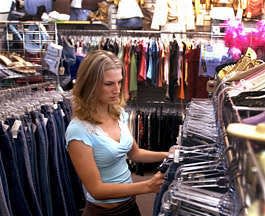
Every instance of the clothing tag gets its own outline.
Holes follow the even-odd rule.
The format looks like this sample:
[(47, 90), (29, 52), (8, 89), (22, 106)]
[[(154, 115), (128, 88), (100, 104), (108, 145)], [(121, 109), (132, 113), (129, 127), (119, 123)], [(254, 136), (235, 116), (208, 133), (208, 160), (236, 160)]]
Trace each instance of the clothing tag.
[(58, 109), (58, 104), (56, 103), (54, 103), (53, 106), (54, 109)]
[(13, 138), (17, 138), (19, 127), (21, 126), (22, 122), (19, 120), (15, 120), (15, 121), (11, 129), (12, 135)]
[(37, 128), (37, 126), (33, 123), (32, 125), (33, 133), (35, 133)]
[(247, 12), (247, 13), (246, 17), (249, 18), (251, 18), (252, 15), (251, 12)]
[(61, 109), (62, 118), (63, 117), (65, 117), (65, 114), (63, 110)]
[(44, 117), (43, 119), (45, 127), (46, 127), (48, 120), (49, 119)]
[(7, 36), (7, 40), (9, 41), (13, 41), (13, 34), (12, 33), (8, 33)]
[(179, 163), (179, 148), (176, 148), (174, 152), (174, 161), (175, 163)]

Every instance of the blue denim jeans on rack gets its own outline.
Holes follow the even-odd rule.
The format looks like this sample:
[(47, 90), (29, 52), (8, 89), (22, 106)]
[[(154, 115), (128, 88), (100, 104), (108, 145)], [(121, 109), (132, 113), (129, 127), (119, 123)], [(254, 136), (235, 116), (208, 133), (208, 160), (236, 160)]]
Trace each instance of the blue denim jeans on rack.
[[(169, 167), (165, 175), (165, 180), (160, 190), (156, 195), (153, 207), (153, 216), (158, 216), (159, 212), (160, 214), (161, 204), (162, 198), (164, 194), (168, 189), (169, 186), (172, 182), (174, 180), (176, 171), (180, 165), (180, 163), (176, 163), (172, 162)], [(167, 216), (171, 215), (169, 214), (169, 212)]]
[(13, 216), (13, 214), (10, 201), (9, 194), (8, 185), (7, 181), (4, 167), (1, 154), (0, 152), (0, 215)]
[(13, 149), (14, 144), (12, 141), (12, 136), (9, 136), (10, 132), (10, 127), (8, 130), (4, 130), (4, 129), (1, 123), (0, 126), (0, 151), (5, 153), (3, 154), (2, 155), (2, 159), (5, 169), (8, 185), (10, 200), (11, 206), (14, 213), (14, 215), (28, 216), (32, 215), (21, 184), (17, 164), (17, 160), (16, 160), (14, 148)]
[[(67, 152), (64, 145), (63, 149), (64, 148), (63, 152), (65, 153), (67, 165), (69, 173), (71, 183), (74, 197), (73, 196), (75, 203), (77, 209), (80, 209), (84, 207), (86, 201), (84, 195), (83, 191), (82, 184), (75, 170)], [(65, 98), (61, 101), (59, 102), (60, 106), (63, 111), (64, 115), (63, 119), (64, 121), (65, 128), (67, 127), (71, 119), (72, 114), (71, 103), (69, 99)], [(63, 135), (65, 132), (64, 130)], [(65, 144), (65, 139), (64, 142)]]
[(120, 29), (124, 29), (124, 30), (128, 29), (137, 30), (142, 29), (143, 25), (143, 19), (140, 17), (134, 17), (130, 18), (122, 19), (117, 19), (116, 22), (117, 28)]
[(38, 7), (41, 6), (45, 6), (46, 11), (47, 13), (51, 11), (52, 11), (53, 6), (52, 8), (53, 1), (51, 0), (24, 0), (24, 7), (27, 14), (32, 15), (36, 15), (37, 13)]
[(36, 151), (38, 152), (37, 157), (36, 165), (38, 168), (38, 172), (39, 178), (36, 180), (38, 180), (38, 184), (40, 188), (40, 201), (42, 209), (44, 215), (51, 216), (53, 215), (53, 211), (51, 192), (51, 188), (49, 174), (49, 169), (48, 164), (49, 160), (48, 155), (48, 140), (47, 136), (46, 127), (43, 118), (39, 112), (34, 110), (31, 114), (32, 120), (35, 126), (36, 126), (35, 135), (35, 139), (37, 144), (36, 147)]
[(21, 184), (23, 188), (25, 196), (29, 204), (31, 211), (34, 216), (43, 216), (39, 201), (37, 195), (36, 189), (34, 186), (32, 175), (31, 166), (29, 155), (29, 152), (26, 138), (24, 130), (24, 126), (23, 123), (19, 126), (17, 137), (13, 137), (14, 142), (14, 146), (16, 149), (18, 164), (18, 169), (20, 177)]
[(56, 121), (54, 116), (52, 112), (52, 108), (46, 105), (41, 106), (41, 111), (48, 120), (46, 125), (46, 129), (48, 137), (49, 149), (49, 168), (50, 173), (49, 173), (51, 184), (52, 203), (53, 205), (53, 214), (56, 215), (61, 215), (68, 216), (68, 212), (66, 204), (66, 198), (65, 200), (64, 190), (62, 182), (61, 173), (60, 163), (58, 155), (59, 154), (58, 147), (58, 134), (56, 126)]
[(70, 20), (85, 21), (89, 20), (88, 19), (88, 17), (91, 11), (86, 9), (78, 8), (70, 7)]
[(32, 119), (29, 113), (25, 113), (22, 118), (24, 126), (25, 126), (24, 129), (26, 140), (26, 142), (28, 146), (29, 157), (31, 168), (33, 185), (34, 185), (36, 191), (37, 197), (41, 205), (41, 195), (39, 177), (39, 173), (37, 164), (37, 160), (36, 141), (34, 132)]
[(65, 127), (67, 127), (71, 120), (72, 113), (71, 104), (70, 100), (65, 98), (64, 97), (63, 101), (59, 102), (59, 104), (60, 104), (63, 111), (65, 115), (64, 117)]
[[(66, 142), (64, 136), (57, 136), (58, 146), (58, 156), (60, 168), (60, 170), (64, 170), (61, 173), (60, 171), (62, 183), (64, 189), (64, 193), (68, 210), (68, 214), (72, 216), (77, 216), (77, 209), (73, 194), (72, 185), (69, 172), (68, 162), (67, 153), (65, 148)], [(58, 104), (58, 108), (53, 110), (53, 114), (54, 116), (58, 135), (65, 134), (65, 127), (64, 120), (62, 114), (62, 110), (60, 104)]]

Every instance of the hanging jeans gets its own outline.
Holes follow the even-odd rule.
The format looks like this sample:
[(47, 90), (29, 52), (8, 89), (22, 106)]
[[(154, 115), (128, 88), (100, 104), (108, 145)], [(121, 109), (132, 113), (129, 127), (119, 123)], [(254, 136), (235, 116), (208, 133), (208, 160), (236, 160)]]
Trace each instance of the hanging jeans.
[(160, 190), (156, 195), (153, 207), (153, 216), (158, 216), (159, 212), (160, 214), (161, 205), (163, 194), (167, 191), (169, 186), (174, 179), (175, 178), (175, 174), (177, 169), (180, 165), (181, 164), (177, 163), (172, 162), (172, 163), (169, 167), (165, 175), (165, 180)]
[(57, 131), (58, 137), (57, 135), (58, 147), (58, 156), (60, 167), (60, 169), (64, 171), (61, 174), (62, 185), (64, 189), (63, 191), (65, 196), (65, 200), (67, 204), (67, 212), (72, 216), (77, 215), (77, 211), (76, 204), (74, 198), (72, 189), (72, 185), (69, 172), (68, 161), (67, 153), (65, 148), (66, 144), (65, 138), (60, 135), (65, 133), (65, 127), (64, 120), (62, 114), (62, 110), (60, 104), (58, 104), (58, 108), (53, 110), (53, 113), (56, 125)]
[(37, 161), (36, 161), (38, 169), (38, 173), (39, 179), (38, 177), (38, 182), (40, 189), (40, 201), (42, 208), (43, 214), (46, 216), (51, 216), (53, 215), (52, 210), (53, 208), (52, 203), (51, 190), (49, 170), (48, 163), (49, 163), (48, 150), (48, 136), (46, 131), (45, 120), (38, 111), (33, 111), (32, 113), (31, 111), (32, 120), (35, 126), (36, 126), (35, 133), (35, 139), (37, 144), (36, 147), (36, 151), (38, 152), (37, 157)]
[(52, 112), (52, 108), (46, 105), (41, 106), (41, 110), (47, 120), (46, 128), (48, 137), (49, 149), (49, 167), (50, 171), (49, 176), (50, 174), (51, 189), (53, 212), (54, 215), (60, 215), (69, 216), (65, 198), (63, 185), (62, 184), (61, 169), (59, 156), (58, 143), (58, 137), (59, 135), (57, 131), (56, 125), (56, 121)]
[(23, 121), (25, 135), (26, 141), (28, 148), (29, 157), (31, 169), (32, 177), (33, 184), (36, 191), (36, 194), (40, 204), (41, 204), (40, 199), (41, 201), (40, 195), (41, 197), (40, 185), (39, 178), (39, 174), (37, 164), (37, 159), (36, 142), (33, 125), (32, 119), (29, 113), (24, 113), (26, 114), (22, 117)]
[[(75, 202), (76, 208), (79, 209), (83, 208), (85, 204), (85, 199), (81, 182), (75, 170), (67, 152), (64, 145), (62, 152), (64, 153), (64, 154), (68, 169), (71, 183), (74, 197), (73, 197)], [(62, 109), (61, 113), (65, 114), (64, 115), (63, 117), (65, 128), (67, 127), (71, 119), (72, 113), (70, 100), (65, 98), (64, 99), (64, 100), (59, 102), (59, 104)], [(66, 131), (62, 131), (63, 135), (65, 132)], [(65, 141), (66, 140), (62, 141), (65, 142)], [(65, 136), (60, 136), (63, 137)]]
[(27, 200), (30, 205), (29, 206), (33, 215), (36, 216), (41, 216), (43, 215), (41, 209), (39, 201), (38, 201), (36, 189), (35, 189), (32, 176), (31, 166), (27, 142), (24, 130), (24, 126), (23, 123), (19, 126), (17, 137), (13, 137), (14, 143), (14, 147), (16, 148), (18, 167), (18, 169), (20, 177), (21, 184), (23, 188), (25, 196)]
[(8, 185), (4, 168), (4, 165), (3, 165), (1, 153), (0, 154), (0, 215), (11, 216), (13, 216), (13, 213), (11, 207), (9, 195)]
[(15, 152), (13, 146), (14, 144), (10, 138), (11, 137), (7, 134), (11, 131), (5, 131), (2, 124), (0, 124), (0, 151), (5, 153), (2, 154), (2, 159), (5, 169), (5, 171), (7, 179), (10, 198), (10, 202), (12, 207), (12, 209), (15, 215), (26, 216), (31, 216), (32, 214), (31, 212), (24, 193), (20, 180), (20, 178), (17, 165), (17, 161), (15, 156)]

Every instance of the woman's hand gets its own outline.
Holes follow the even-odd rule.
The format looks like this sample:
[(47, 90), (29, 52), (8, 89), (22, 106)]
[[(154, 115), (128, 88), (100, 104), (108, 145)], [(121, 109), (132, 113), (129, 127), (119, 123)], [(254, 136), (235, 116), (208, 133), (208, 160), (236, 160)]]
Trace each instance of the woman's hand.
[(164, 176), (166, 175), (160, 172), (157, 172), (151, 179), (147, 180), (148, 193), (149, 192), (154, 193), (159, 192), (161, 187), (164, 182)]

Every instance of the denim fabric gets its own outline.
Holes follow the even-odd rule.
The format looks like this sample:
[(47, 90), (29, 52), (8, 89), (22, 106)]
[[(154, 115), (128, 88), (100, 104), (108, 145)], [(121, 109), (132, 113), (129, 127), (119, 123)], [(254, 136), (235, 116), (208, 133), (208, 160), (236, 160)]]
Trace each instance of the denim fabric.
[(70, 20), (76, 20), (83, 21), (87, 21), (88, 19), (89, 14), (91, 11), (86, 9), (78, 8), (70, 7)]
[[(74, 198), (72, 189), (72, 185), (69, 172), (68, 161), (66, 149), (65, 150), (66, 142), (64, 136), (58, 136), (57, 135), (58, 147), (58, 156), (60, 169), (63, 170), (60, 174), (61, 174), (61, 177), (63, 189), (64, 194), (67, 208), (67, 212), (72, 216), (77, 215), (77, 211), (76, 204)], [(65, 127), (64, 120), (62, 114), (62, 110), (59, 104), (58, 103), (58, 108), (54, 109), (53, 113), (55, 120), (57, 132), (58, 135), (61, 134), (65, 134)]]
[(38, 111), (33, 111), (35, 112), (31, 112), (32, 119), (35, 126), (36, 126), (35, 135), (35, 139), (37, 144), (36, 147), (36, 151), (38, 152), (37, 157), (37, 161), (38, 172), (39, 178), (37, 179), (39, 187), (40, 187), (40, 201), (42, 209), (43, 215), (48, 216), (52, 216), (53, 214), (52, 210), (53, 208), (52, 203), (51, 190), (49, 174), (49, 169), (48, 164), (49, 160), (48, 155), (48, 139), (46, 129), (43, 118), (42, 117)]
[(13, 149), (14, 144), (12, 141), (12, 137), (8, 136), (9, 133), (10, 135), (10, 128), (8, 129), (9, 131), (4, 131), (4, 130), (1, 123), (0, 126), (0, 150), (2, 154), (2, 159), (5, 169), (9, 190), (11, 205), (14, 215), (28, 216), (32, 215), (23, 190), (21, 183), (17, 165), (17, 161), (15, 156), (14, 147)]
[(69, 99), (65, 98), (64, 98), (63, 102), (60, 103), (65, 115), (64, 119), (65, 121), (65, 126), (66, 128), (69, 124), (71, 120), (72, 112), (71, 101)]
[(12, 24), (11, 23), (8, 27), (11, 32), (12, 32), (14, 36), (14, 40), (24, 41), (23, 40), (22, 35), (20, 33), (17, 29), (16, 25)]
[(30, 205), (29, 206), (33, 215), (36, 216), (42, 216), (42, 212), (40, 206), (36, 193), (36, 192), (33, 181), (31, 167), (27, 142), (24, 131), (24, 125), (22, 124), (19, 128), (17, 138), (13, 138), (14, 140), (14, 146), (16, 149), (17, 157), (18, 161), (18, 169), (22, 186), (27, 200)]
[(46, 41), (49, 39), (49, 35), (45, 32), (41, 31), (38, 25), (29, 25), (25, 34), (25, 50), (30, 53), (33, 54), (41, 52), (43, 48), (43, 45), (48, 42)]
[[(68, 154), (67, 153), (65, 149), (66, 158), (70, 179), (72, 186), (74, 198), (76, 204), (76, 208), (79, 209), (83, 208), (86, 201), (83, 192), (82, 184), (76, 172), (70, 159)], [(66, 98), (64, 98), (64, 100), (60, 102), (59, 103), (63, 111), (64, 115), (64, 118), (63, 116), (65, 128), (67, 127), (71, 119), (72, 112), (71, 107), (70, 100)]]
[(26, 140), (26, 142), (28, 146), (29, 158), (31, 167), (32, 179), (34, 187), (36, 191), (37, 196), (40, 203), (41, 197), (40, 199), (41, 193), (39, 179), (39, 174), (37, 160), (36, 142), (35, 138), (33, 124), (31, 117), (29, 113), (25, 113), (25, 114), (23, 117), (23, 123), (25, 127), (24, 129)]
[(160, 190), (156, 195), (153, 207), (153, 216), (158, 216), (160, 212), (161, 207), (161, 203), (163, 195), (168, 189), (168, 187), (174, 179), (175, 178), (175, 174), (177, 169), (180, 165), (179, 163), (173, 163), (172, 161), (172, 163), (169, 167), (165, 175), (165, 180)]
[(116, 24), (118, 29), (134, 29), (132, 30), (142, 29), (143, 25), (143, 21), (141, 17), (131, 17), (133, 18), (122, 19), (118, 19), (116, 20)]
[(10, 214), (7, 203), (5, 195), (3, 186), (1, 178), (0, 179), (0, 201), (1, 199), (0, 204), (0, 215), (10, 216)]
[(62, 215), (66, 216), (69, 215), (67, 211), (66, 201), (64, 193), (64, 188), (63, 188), (61, 175), (60, 160), (58, 156), (59, 154), (58, 145), (58, 137), (56, 125), (56, 121), (52, 112), (52, 108), (46, 105), (41, 106), (41, 110), (45, 117), (46, 118), (48, 119), (46, 127), (48, 137), (49, 149), (49, 165), (50, 173), (49, 173), (51, 185), (51, 193), (53, 210), (53, 214), (56, 215)]
[(152, 68), (153, 63), (152, 54), (152, 42), (149, 42), (148, 49), (148, 62), (147, 73), (147, 77), (148, 79), (152, 79), (152, 73), (153, 75), (152, 71), (153, 67)]
[(75, 64), (71, 65), (70, 70), (70, 72), (72, 80), (77, 78), (77, 72), (80, 64), (84, 58), (83, 56), (76, 56), (76, 60)]
[(152, 79), (152, 83), (155, 87), (157, 84), (157, 78), (158, 78), (157, 76), (159, 72), (159, 68), (157, 67), (159, 67), (158, 62), (159, 64), (159, 51), (157, 45), (157, 44), (154, 40), (151, 45), (151, 49), (152, 63), (152, 76), (151, 81)]
[(70, 75), (70, 67), (76, 63), (76, 60), (75, 49), (74, 45), (70, 44), (70, 42), (65, 39), (66, 38), (62, 39), (62, 43), (63, 49), (62, 51), (63, 65), (65, 69), (65, 73), (66, 75)]
[(0, 206), (0, 215), (3, 215), (12, 216), (13, 214), (10, 201), (9, 193), (8, 184), (7, 180), (3, 163), (1, 153), (0, 154), (0, 189), (0, 201), (1, 199)]
[(24, 7), (27, 14), (31, 15), (35, 15), (37, 14), (37, 10), (39, 6), (45, 6), (46, 12), (51, 12), (52, 10), (52, 2), (54, 1), (50, 0), (24, 0)]
[[(4, 35), (6, 41), (5, 46), (5, 48), (9, 50), (9, 51), (23, 49), (23, 37), (21, 31), (20, 33), (16, 24), (8, 24), (8, 25), (5, 30), (6, 31)], [(12, 36), (12, 40), (9, 39), (11, 38), (6, 38), (6, 37), (11, 34)]]

